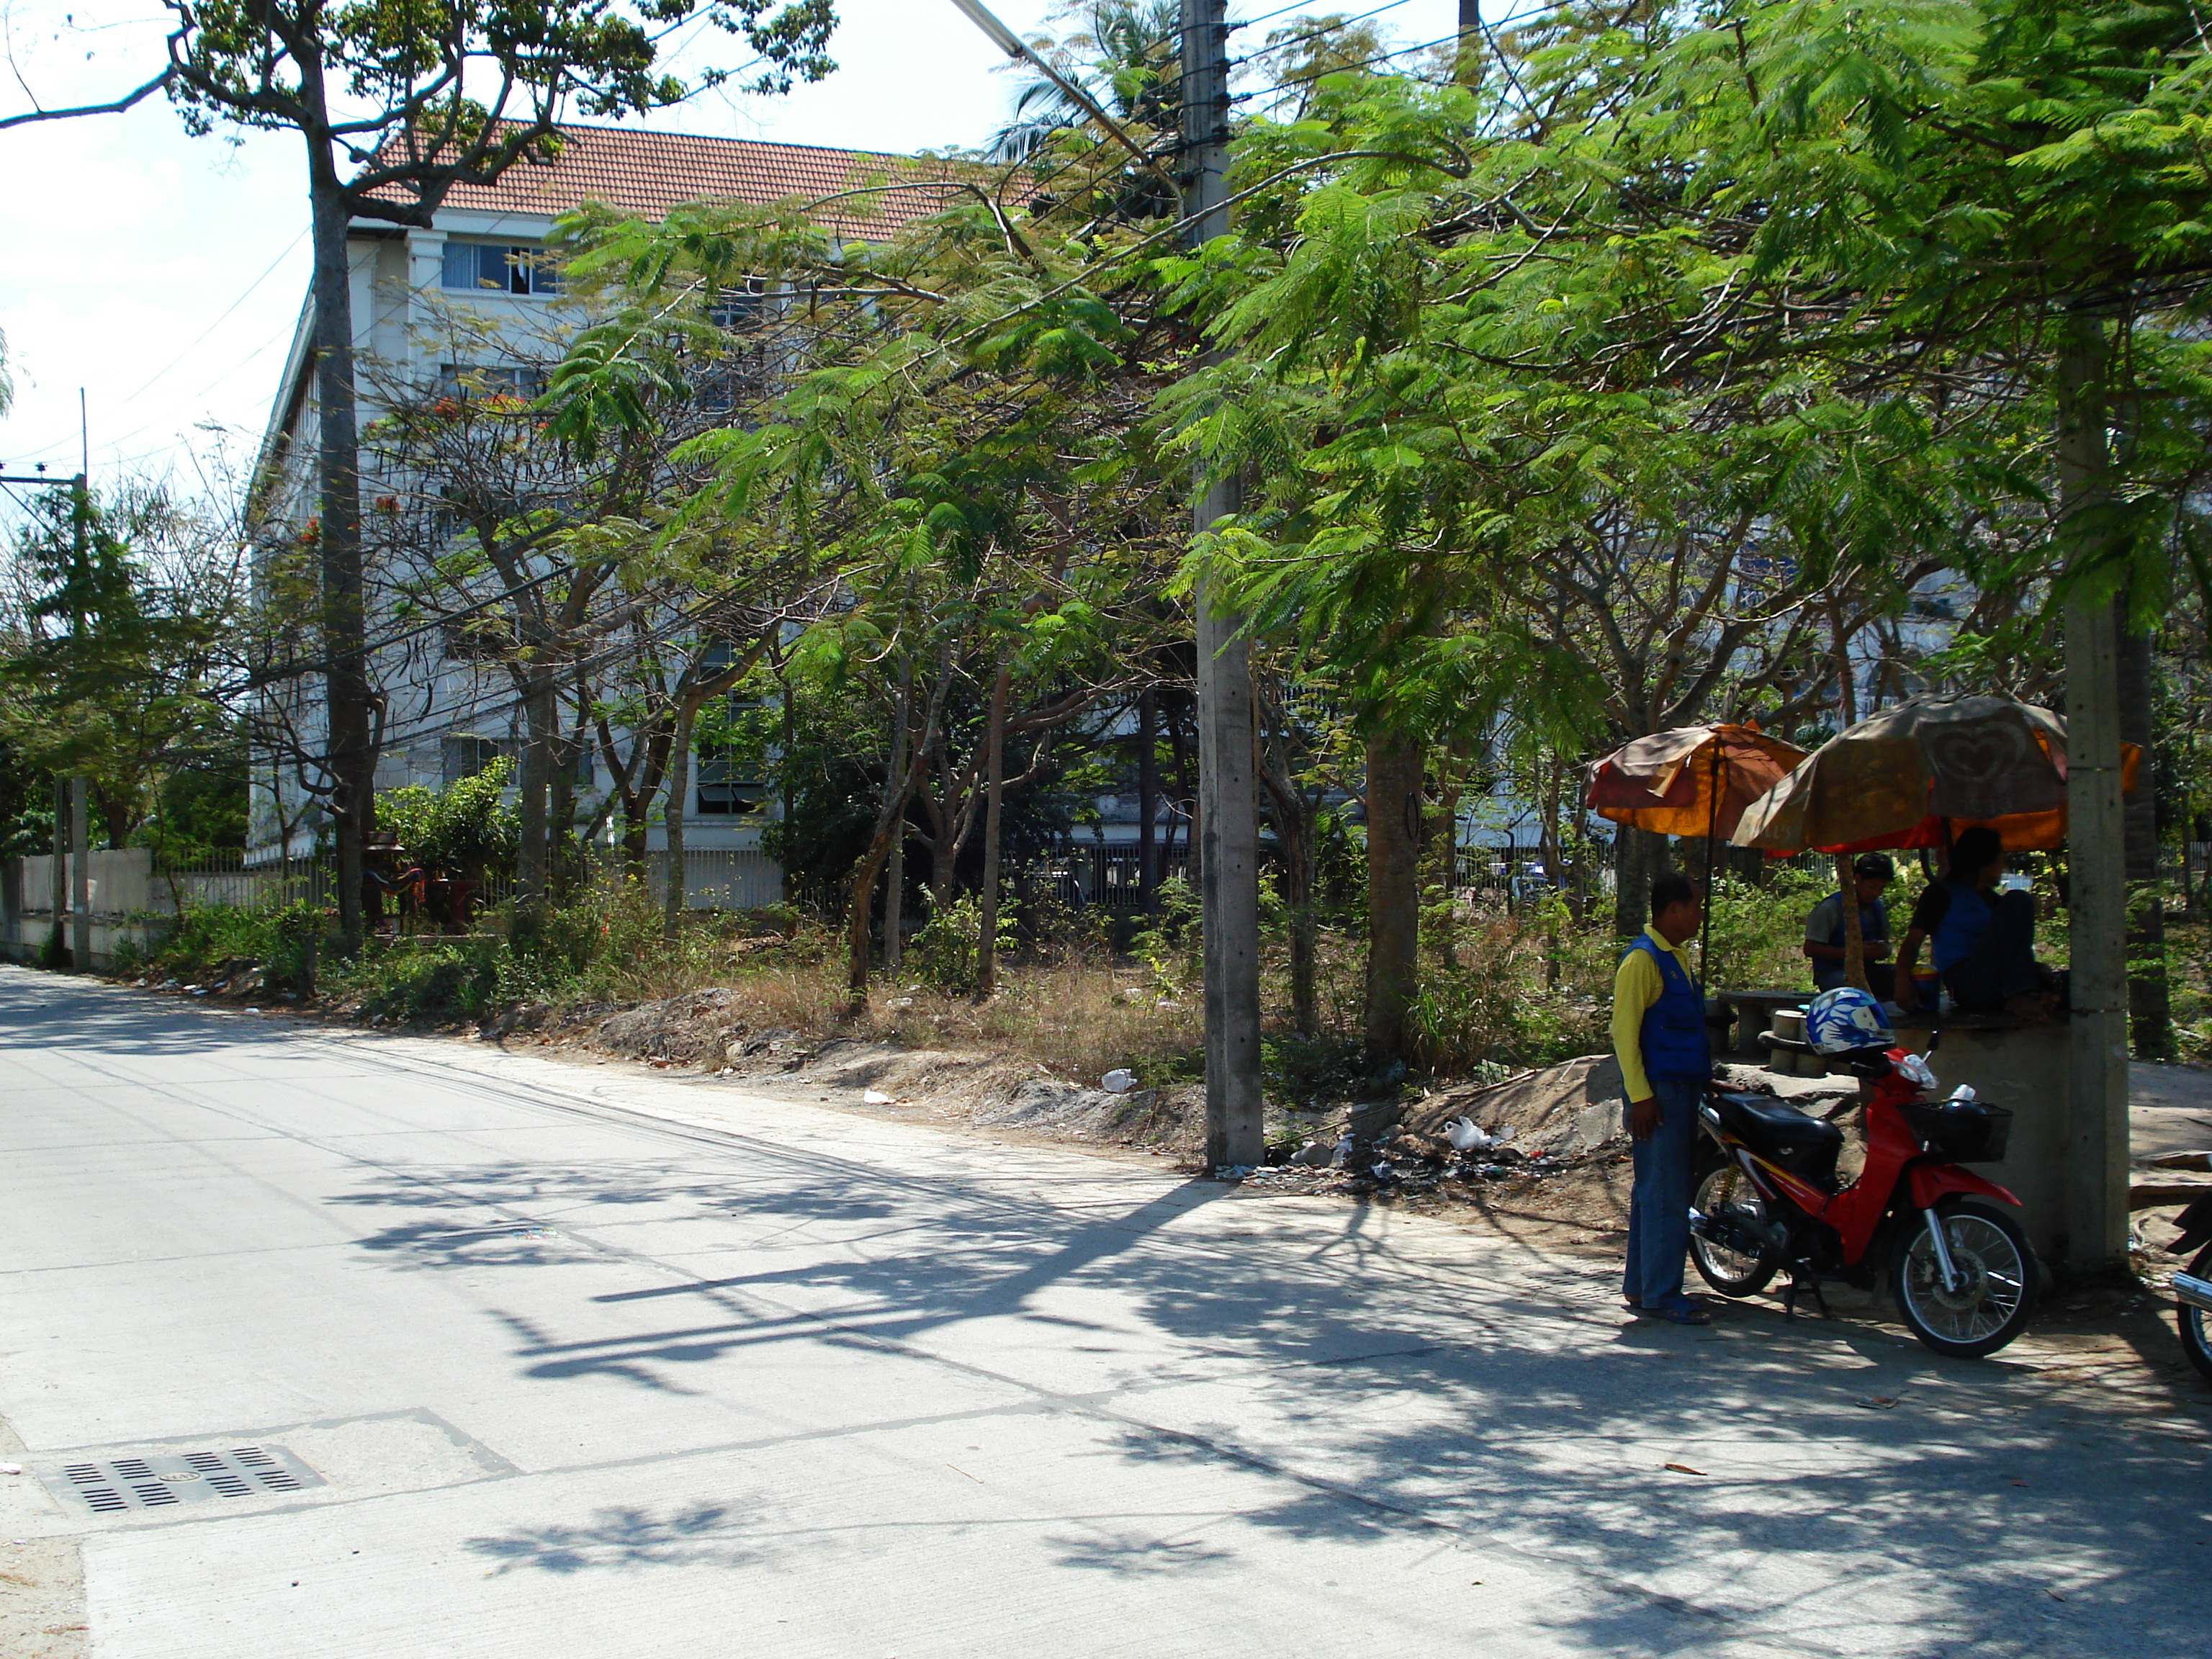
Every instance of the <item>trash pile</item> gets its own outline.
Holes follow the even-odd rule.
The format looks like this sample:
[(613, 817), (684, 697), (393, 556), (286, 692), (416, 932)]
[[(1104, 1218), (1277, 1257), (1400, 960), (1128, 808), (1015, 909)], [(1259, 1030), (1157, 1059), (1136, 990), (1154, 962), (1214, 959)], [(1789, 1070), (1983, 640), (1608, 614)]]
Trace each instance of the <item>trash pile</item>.
[(1246, 1178), (1263, 1188), (1284, 1191), (1413, 1194), (1501, 1186), (1519, 1193), (1592, 1162), (1613, 1162), (1626, 1152), (1625, 1108), (1618, 1066), (1609, 1056), (1586, 1056), (1492, 1083), (1443, 1090), (1410, 1103), (1376, 1103), (1352, 1109), (1346, 1121), (1307, 1136), (1302, 1145), (1279, 1141), (1277, 1161)]

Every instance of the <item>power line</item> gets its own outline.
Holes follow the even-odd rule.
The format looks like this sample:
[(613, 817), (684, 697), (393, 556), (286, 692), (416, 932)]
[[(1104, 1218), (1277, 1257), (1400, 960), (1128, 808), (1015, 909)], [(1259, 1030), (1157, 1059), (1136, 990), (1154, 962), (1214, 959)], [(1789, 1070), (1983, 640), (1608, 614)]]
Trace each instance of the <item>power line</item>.
[(201, 344), (250, 297), (306, 238), (308, 232), (304, 228), (205, 330), (137, 389), (123, 398), (115, 407), (126, 407), (173, 369)]
[[(1340, 73), (1367, 67), (1401, 57), (1430, 50), (1457, 42), (1462, 36), (1455, 33), (1424, 43), (1401, 48), (1351, 64), (1330, 65), (1318, 74)], [(1279, 86), (1258, 88), (1231, 95), (1234, 101), (1279, 94), (1283, 88)], [(1320, 78), (1318, 75), (1288, 77), (1284, 85), (1302, 84)]]
[[(1278, 52), (1340, 31), (1411, 3), (1411, 0), (1389, 0), (1389, 3), (1379, 6), (1370, 11), (1352, 16), (1337, 18), (1322, 27), (1278, 40), (1269, 40), (1261, 52)], [(1259, 53), (1255, 52), (1231, 62), (1231, 68), (1252, 62)]]

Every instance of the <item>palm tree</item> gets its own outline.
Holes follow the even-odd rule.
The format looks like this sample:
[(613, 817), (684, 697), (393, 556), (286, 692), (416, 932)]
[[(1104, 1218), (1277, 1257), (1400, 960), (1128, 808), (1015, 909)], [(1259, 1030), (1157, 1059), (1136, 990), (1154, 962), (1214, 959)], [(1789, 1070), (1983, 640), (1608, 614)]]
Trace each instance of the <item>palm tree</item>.
[[(1042, 48), (1055, 58), (1055, 67), (1126, 125), (1171, 134), (1180, 128), (1181, 0), (1069, 0), (1055, 11), (1055, 21), (1080, 21), (1082, 26)], [(1031, 160), (1058, 132), (1081, 125), (1090, 116), (1059, 87), (1038, 76), (1018, 88), (1009, 119), (994, 136), (986, 152), (995, 161)], [(1156, 179), (1133, 196), (1129, 207), (1150, 210), (1133, 216), (1148, 216), (1173, 208)]]

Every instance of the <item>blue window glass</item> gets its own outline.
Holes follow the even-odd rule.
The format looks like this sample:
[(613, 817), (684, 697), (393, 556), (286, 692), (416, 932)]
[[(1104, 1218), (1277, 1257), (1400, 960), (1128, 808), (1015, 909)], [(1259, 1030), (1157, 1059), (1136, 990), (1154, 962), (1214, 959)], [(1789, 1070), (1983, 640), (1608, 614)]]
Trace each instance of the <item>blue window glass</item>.
[(501, 292), (516, 295), (549, 295), (558, 292), (558, 276), (537, 250), (529, 247), (450, 241), (443, 248), (441, 286), (448, 289), (477, 292)]

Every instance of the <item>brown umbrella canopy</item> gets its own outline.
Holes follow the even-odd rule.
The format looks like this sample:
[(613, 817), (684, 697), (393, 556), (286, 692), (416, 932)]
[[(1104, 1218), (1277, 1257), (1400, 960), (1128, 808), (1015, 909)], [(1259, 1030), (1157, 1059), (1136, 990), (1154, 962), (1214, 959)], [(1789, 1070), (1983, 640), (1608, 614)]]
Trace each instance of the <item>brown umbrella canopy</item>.
[[(1735, 842), (1783, 854), (1808, 849), (1844, 854), (1887, 848), (1946, 847), (1958, 830), (1976, 823), (1996, 829), (2008, 852), (2063, 845), (2065, 825), (2066, 726), (2062, 718), (2045, 708), (2001, 696), (1917, 697), (1881, 710), (1831, 739), (1743, 814), (1732, 836)], [(2136, 756), (2131, 746), (2127, 753), (2125, 781), (2131, 788)]]
[(1655, 833), (1691, 836), (1729, 836), (1749, 805), (1766, 793), (1804, 758), (1804, 751), (1761, 732), (1754, 723), (1676, 727), (1636, 739), (1591, 764), (1586, 805), (1604, 818)]

